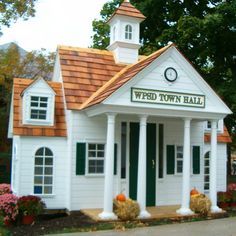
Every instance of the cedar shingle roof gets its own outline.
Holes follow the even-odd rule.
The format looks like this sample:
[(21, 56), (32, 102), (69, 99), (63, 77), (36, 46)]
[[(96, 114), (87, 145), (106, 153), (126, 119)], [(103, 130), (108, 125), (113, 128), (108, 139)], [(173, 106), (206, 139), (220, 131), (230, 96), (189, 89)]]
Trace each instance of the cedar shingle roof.
[[(224, 132), (220, 134), (217, 135), (217, 141), (220, 143), (231, 143), (232, 141), (231, 137), (230, 136), (226, 127), (225, 125), (224, 127)], [(204, 138), (204, 142), (211, 142), (211, 135), (209, 134), (205, 134)]]
[(140, 11), (133, 6), (130, 2), (126, 1), (124, 1), (116, 10), (109, 19), (108, 21), (109, 21), (116, 15), (121, 15), (131, 17), (139, 18), (143, 20), (146, 18)]
[(169, 45), (165, 47), (164, 47), (145, 58), (135, 64), (134, 64), (127, 66), (117, 74), (110, 80), (105, 84), (95, 93), (86, 101), (82, 104), (80, 108), (83, 109), (97, 104), (102, 102), (114, 92), (131, 79), (149, 65), (162, 54), (169, 48), (174, 45), (172, 44)]
[(13, 135), (32, 136), (46, 136), (65, 137), (67, 136), (67, 132), (65, 118), (64, 109), (63, 96), (62, 87), (61, 83), (57, 82), (48, 82), (49, 86), (56, 92), (55, 99), (55, 109), (54, 126), (48, 126), (26, 125), (22, 125), (22, 98), (21, 93), (29, 86), (35, 81), (33, 80), (27, 79), (15, 78), (13, 85), (13, 93), (14, 91), (13, 98)]
[(116, 64), (114, 60), (113, 53), (105, 50), (87, 49), (72, 47), (59, 46), (58, 49), (61, 70), (64, 88), (67, 109), (79, 110), (82, 103), (83, 103), (94, 93), (109, 80), (122, 69), (127, 65)]

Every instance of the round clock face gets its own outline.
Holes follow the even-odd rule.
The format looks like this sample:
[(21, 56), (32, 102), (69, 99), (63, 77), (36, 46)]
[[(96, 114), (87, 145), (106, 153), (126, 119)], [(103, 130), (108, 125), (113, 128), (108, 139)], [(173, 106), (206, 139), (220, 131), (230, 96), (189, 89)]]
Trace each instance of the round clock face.
[(164, 75), (167, 81), (172, 82), (173, 82), (177, 79), (178, 75), (176, 70), (174, 68), (170, 67), (168, 67), (167, 69), (166, 67), (166, 71), (165, 69)]

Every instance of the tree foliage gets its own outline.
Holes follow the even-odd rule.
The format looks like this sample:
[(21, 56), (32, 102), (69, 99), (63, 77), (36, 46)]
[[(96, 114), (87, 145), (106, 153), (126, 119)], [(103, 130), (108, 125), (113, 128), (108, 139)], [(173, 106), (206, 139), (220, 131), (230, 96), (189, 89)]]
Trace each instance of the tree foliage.
[[(231, 109), (235, 113), (227, 117), (226, 122), (228, 129), (235, 138), (236, 126), (236, 42), (236, 0), (141, 0), (131, 0), (131, 3), (147, 17), (145, 21), (141, 24), (140, 37), (143, 43), (140, 53), (149, 54), (154, 51), (165, 45), (170, 41), (174, 42), (178, 47), (194, 65), (207, 81), (218, 93)], [(109, 29), (105, 24), (107, 20), (111, 15), (115, 8), (121, 1), (116, 0), (105, 4), (101, 12), (101, 19), (93, 21), (94, 36), (93, 37), (93, 47), (98, 48), (106, 48), (108, 45)]]
[(19, 18), (23, 18), (25, 20), (32, 16), (34, 16), (35, 11), (34, 7), (35, 3), (37, 0), (1, 0), (0, 3), (0, 33), (1, 31), (1, 26), (7, 26), (9, 27), (11, 23), (15, 21)]

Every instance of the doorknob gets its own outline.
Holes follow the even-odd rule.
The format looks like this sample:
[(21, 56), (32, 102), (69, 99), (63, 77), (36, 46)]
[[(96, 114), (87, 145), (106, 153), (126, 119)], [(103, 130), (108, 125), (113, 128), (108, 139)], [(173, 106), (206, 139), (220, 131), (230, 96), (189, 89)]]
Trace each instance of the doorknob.
[(155, 162), (152, 158), (152, 168), (155, 168)]

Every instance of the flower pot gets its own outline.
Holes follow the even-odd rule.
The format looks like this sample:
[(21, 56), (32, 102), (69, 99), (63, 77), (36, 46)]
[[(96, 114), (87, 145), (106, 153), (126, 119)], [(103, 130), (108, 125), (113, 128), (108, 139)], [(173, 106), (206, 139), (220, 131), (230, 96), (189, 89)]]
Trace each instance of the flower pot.
[(22, 224), (27, 225), (31, 225), (35, 220), (35, 216), (31, 215), (24, 215), (22, 218)]

